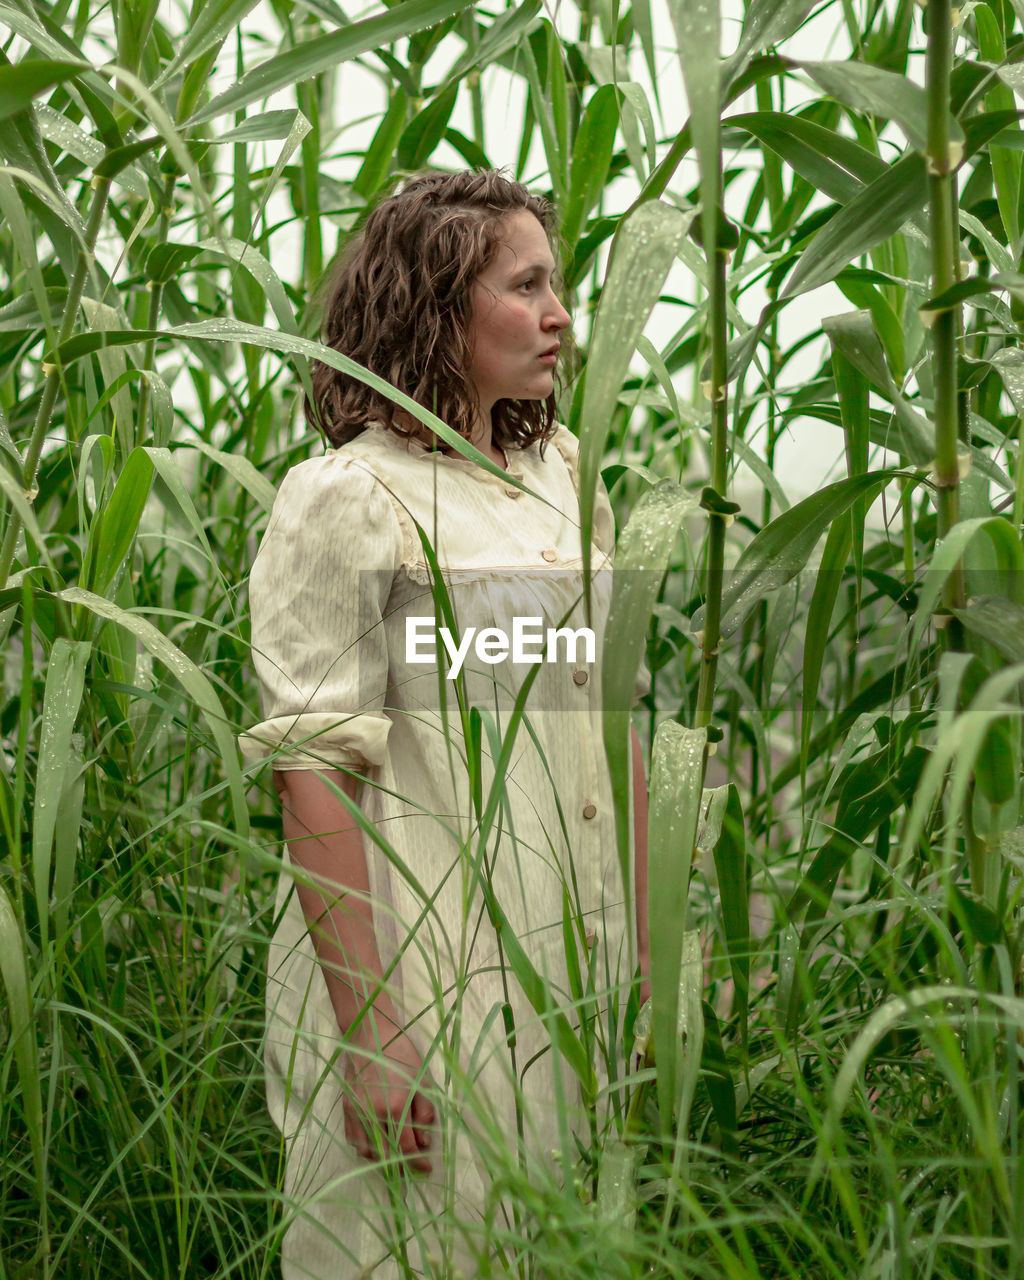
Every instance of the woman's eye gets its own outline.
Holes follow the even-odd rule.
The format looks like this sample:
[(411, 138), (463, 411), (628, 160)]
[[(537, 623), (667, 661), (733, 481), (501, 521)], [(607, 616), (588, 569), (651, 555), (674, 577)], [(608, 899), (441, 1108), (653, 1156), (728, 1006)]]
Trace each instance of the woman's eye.
[(535, 281), (532, 278), (522, 282), (519, 287), (528, 291), (532, 290), (533, 286), (535, 285)]

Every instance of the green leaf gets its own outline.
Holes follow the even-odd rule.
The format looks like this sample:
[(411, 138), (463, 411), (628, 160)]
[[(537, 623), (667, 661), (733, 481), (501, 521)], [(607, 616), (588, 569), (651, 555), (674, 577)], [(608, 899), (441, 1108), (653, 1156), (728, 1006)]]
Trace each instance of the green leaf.
[(751, 956), (748, 875), (744, 817), (738, 787), (729, 784), (725, 812), (720, 835), (713, 847), (713, 851), (718, 887), (718, 899), (724, 941), (734, 985), (731, 1014), (739, 1019), (741, 1042), (747, 1047), (747, 1015), (749, 996), (749, 975)]
[(228, 585), (208, 539), (205, 528), (182, 476), (179, 462), (169, 449), (162, 447), (146, 447), (145, 451), (160, 478), (173, 498), (190, 528), (195, 539), (206, 555), (210, 568), (227, 592)]
[[(928, 103), (925, 89), (899, 74), (879, 66), (857, 61), (833, 62), (804, 62), (797, 63), (827, 93), (848, 108), (892, 120), (900, 126), (912, 147), (921, 152), (927, 149), (927, 128)], [(958, 122), (951, 115), (949, 123), (951, 141), (963, 143), (964, 137)]]
[(704, 1002), (702, 1008), (705, 1035), (701, 1068), (703, 1077), (711, 1102), (715, 1118), (720, 1130), (723, 1153), (735, 1155), (737, 1151), (736, 1132), (737, 1113), (735, 1087), (724, 1045), (718, 1018), (710, 1003)]
[(579, 478), (585, 578), (590, 574), (590, 542), (598, 474), (615, 409), (636, 345), (694, 216), (657, 201), (649, 201), (636, 207), (620, 224), (613, 245), (612, 258), (596, 316), (588, 355), (581, 409), (573, 413), (570, 425), (580, 437)]
[(145, 449), (135, 448), (129, 456), (108, 501), (95, 518), (90, 533), (86, 559), (91, 569), (88, 579), (91, 589), (101, 595), (107, 590), (133, 546), (138, 527), (151, 488), (154, 466)]
[(159, 135), (155, 136), (127, 145), (108, 150), (95, 166), (95, 175), (112, 179), (131, 167), (137, 159), (155, 149), (163, 141)]
[(71, 231), (80, 247), (85, 245), (85, 225), (75, 206), (68, 198), (49, 161), (33, 111), (29, 108), (0, 120), (0, 157), (6, 158), (7, 166), (3, 171), (3, 176), (28, 186)]
[[(101, 141), (81, 128), (66, 116), (41, 102), (34, 108), (41, 136), (52, 142), (63, 151), (79, 160), (91, 169), (95, 169), (110, 152)], [(143, 201), (149, 197), (149, 185), (138, 166), (129, 163), (114, 175), (114, 182)]]
[(973, 895), (966, 892), (958, 885), (954, 884), (950, 887), (952, 891), (952, 906), (962, 925), (968, 928), (976, 941), (983, 945), (994, 945), (1004, 937), (1004, 929), (1000, 917), (986, 904)]
[(53, 907), (53, 935), (57, 947), (66, 946), (68, 941), (68, 922), (71, 909), (85, 794), (85, 779), (87, 770), (82, 753), (84, 734), (72, 734), (63, 781), (54, 833), (52, 889)]
[[(844, 432), (848, 476), (864, 475), (868, 469), (869, 443), (869, 387), (867, 379), (857, 367), (847, 360), (840, 347), (832, 344), (832, 363)], [(855, 565), (859, 576), (863, 571), (865, 508), (863, 501), (854, 504), (851, 510), (852, 543)]]
[(495, 167), (487, 153), (482, 150), (478, 144), (456, 129), (449, 126), (445, 131), (444, 138), (462, 158), (470, 168), (491, 168)]
[(352, 184), (352, 190), (367, 200), (376, 192), (390, 172), (398, 142), (406, 123), (408, 111), (408, 96), (400, 86), (395, 86), (387, 108), (367, 149)]
[[(844, 269), (836, 278), (836, 284), (854, 307), (870, 312), (874, 327), (884, 348), (885, 354), (894, 382), (901, 381), (905, 374), (906, 362), (903, 320), (878, 285), (872, 281), (879, 273), (852, 266)], [(879, 284), (897, 290), (900, 297), (905, 297), (906, 289), (901, 283), (888, 281), (883, 277)]]
[[(1020, 195), (1022, 158), (1018, 153), (995, 143), (989, 146), (988, 154), (999, 210), (1007, 241), (1011, 245), (1017, 242), (1020, 230)], [(1007, 52), (1003, 38), (994, 14), (988, 5), (979, 4), (975, 18), (979, 50), (983, 60), (998, 64), (1004, 61)], [(985, 96), (985, 106), (988, 113), (1015, 111), (1016, 105), (1013, 90), (1004, 83), (996, 82)], [(1013, 67), (1014, 72), (1018, 72), (1020, 67)], [(1019, 50), (1014, 56), (1019, 57)]]
[(32, 99), (52, 87), (91, 69), (88, 63), (39, 59), (24, 61), (14, 65), (0, 65), (0, 120), (25, 111)]
[(722, 125), (743, 129), (769, 147), (797, 173), (813, 186), (837, 202), (847, 203), (866, 185), (881, 176), (887, 168), (884, 161), (854, 141), (797, 114), (758, 112), (727, 117)]
[(970, 298), (991, 293), (1004, 291), (1009, 292), (1017, 299), (1024, 299), (1024, 276), (1014, 272), (1010, 272), (960, 281), (943, 292), (921, 303), (919, 310), (923, 321), (927, 324), (931, 324), (937, 315), (944, 311), (952, 310)]
[(238, 126), (215, 135), (205, 140), (211, 145), (232, 144), (286, 139), (294, 127), (299, 113), (296, 109), (282, 109), (261, 113), (248, 117)]
[(398, 144), (396, 162), (399, 169), (411, 170), (418, 169), (426, 163), (443, 137), (455, 105), (459, 86), (455, 83), (445, 90), (436, 94), (424, 108), (416, 113), (404, 130)]
[(182, 449), (196, 449), (220, 466), (268, 513), (272, 510), (276, 496), (276, 488), (246, 457), (217, 449), (201, 439), (195, 439), (188, 445), (177, 446), (175, 453)]
[(161, 241), (154, 246), (147, 255), (144, 269), (146, 277), (154, 284), (164, 284), (178, 276), (198, 255), (201, 251), (197, 244), (182, 244), (169, 241)]
[[(41, 329), (45, 326), (37, 304), (32, 295), (22, 294), (0, 308), (0, 332), (19, 332)], [(59, 312), (67, 297), (67, 288), (49, 288), (45, 290), (51, 312)]]
[(620, 1227), (629, 1232), (633, 1230), (636, 1214), (636, 1169), (643, 1150), (639, 1144), (613, 1137), (606, 1141), (601, 1150), (597, 1194), (595, 1203), (598, 1215), (602, 1223)]
[(122, 608), (109, 599), (79, 588), (66, 588), (54, 594), (56, 598), (81, 607), (135, 636), (156, 659), (164, 664), (189, 695), (206, 721), (219, 751), (232, 801), (232, 813), (236, 835), (242, 839), (247, 837), (249, 829), (248, 809), (233, 731), (210, 680), (186, 654), (145, 617)]
[(800, 742), (801, 772), (805, 774), (815, 717), (820, 677), (831, 629), (831, 621), (851, 546), (851, 523), (838, 518), (830, 527), (821, 562), (815, 577), (815, 582), (806, 622), (802, 670), (801, 736)]
[(513, 48), (538, 25), (542, 5), (540, 0), (523, 0), (509, 8), (492, 22), (474, 48), (466, 50), (449, 72), (445, 87), (462, 78), (477, 67), (491, 65)]
[(261, 64), (193, 115), (188, 124), (195, 125), (238, 110), (257, 100), (266, 98), (277, 91), (299, 84), (358, 56), (394, 42), (417, 31), (433, 26), (470, 7), (470, 0), (406, 0), (380, 15), (354, 23), (338, 31), (301, 43)]
[(32, 995), (23, 934), (5, 887), (0, 883), (0, 972), (6, 992), (9, 1012), (9, 1045), (13, 1050), (22, 1096), (25, 1126), (28, 1132), (35, 1173), (37, 1195), (41, 1203), (47, 1194), (46, 1181), (46, 1137), (43, 1123), (42, 1078), (38, 1069), (38, 1056), (35, 1035)]
[(663, 1132), (669, 1131), (679, 1103), (679, 1093), (683, 1085), (682, 1047), (678, 1033), (682, 1003), (680, 996), (680, 979), (684, 958), (684, 939), (690, 875), (701, 806), (707, 733), (705, 729), (689, 729), (667, 719), (657, 727), (652, 754), (648, 843), (648, 903), (652, 1004), (652, 1030), (658, 1074), (659, 1109)]
[(259, 0), (203, 0), (202, 4), (193, 4), (193, 18), (183, 40), (173, 58), (165, 65), (154, 83), (154, 89), (158, 88), (178, 75), (210, 50), (221, 46), (227, 37), (236, 31), (242, 21), (255, 6)]
[(927, 465), (934, 456), (934, 440), (929, 424), (898, 389), (887, 366), (882, 346), (874, 328), (872, 315), (867, 310), (823, 318), (822, 327), (828, 335), (832, 346), (879, 391), (891, 401), (895, 409), (900, 436), (895, 443), (888, 426), (879, 440), (872, 429), (872, 440), (888, 447), (896, 447), (915, 465)]
[(799, 28), (814, 4), (814, 0), (751, 0), (746, 6), (740, 37), (734, 57), (737, 61), (748, 58), (751, 53), (759, 52), (789, 37)]
[(715, 244), (721, 201), (720, 113), (721, 93), (720, 25), (719, 0), (669, 0), (669, 10), (676, 36), (676, 46), (682, 69), (690, 115), (690, 132), (699, 162), (703, 233), (709, 262)]
[[(246, 270), (261, 288), (272, 309), (278, 326), (283, 332), (298, 335), (299, 329), (294, 310), (284, 285), (266, 257), (250, 244), (233, 237), (218, 237), (200, 241), (197, 248), (226, 258)], [(308, 359), (295, 352), (292, 362), (306, 394), (312, 397), (312, 385)]]
[[(842, 869), (853, 855), (884, 820), (909, 805), (915, 796), (929, 756), (923, 747), (913, 746), (902, 759), (894, 760), (892, 749), (888, 746), (850, 767), (845, 775), (836, 805), (835, 832), (817, 852), (786, 907), (788, 918), (795, 923), (801, 911), (810, 906), (809, 917), (815, 921), (823, 916)], [(813, 929), (808, 928), (800, 945), (805, 948)]]
[(619, 120), (618, 91), (613, 85), (604, 85), (598, 89), (588, 103), (574, 143), (569, 178), (569, 191), (562, 222), (562, 235), (567, 246), (574, 247), (577, 243), (584, 220), (604, 190)]
[(905, 222), (923, 207), (927, 199), (927, 177), (924, 157), (916, 152), (900, 160), (838, 211), (816, 234), (801, 256), (781, 295), (785, 299), (790, 299), (830, 281), (844, 266), (897, 233)]
[(973, 541), (984, 533), (998, 557), (1007, 564), (1019, 582), (1024, 576), (1024, 551), (1009, 521), (993, 516), (964, 520), (955, 525), (936, 546), (920, 588), (917, 611), (913, 621), (909, 638), (910, 651), (913, 652), (921, 646), (925, 627), (929, 625), (948, 576), (961, 561)]
[[(897, 470), (880, 470), (830, 484), (784, 512), (759, 532), (741, 554), (723, 594), (721, 633), (723, 639), (732, 634), (761, 599), (793, 578), (805, 566), (819, 539), (835, 520), (845, 515), (859, 498), (873, 501), (892, 480), (906, 474)], [(695, 631), (703, 629), (705, 606), (701, 606), (693, 615), (692, 624)]]
[(650, 0), (634, 0), (630, 9), (630, 13), (634, 27), (639, 37), (645, 60), (657, 101), (659, 74), (655, 50), (652, 14)]
[(966, 629), (988, 642), (1010, 663), (1024, 663), (1024, 607), (1006, 597), (989, 595), (972, 598), (965, 607), (952, 610), (954, 615), (960, 620)]
[(631, 882), (629, 862), (630, 834), (628, 818), (630, 806), (631, 708), (635, 680), (642, 661), (649, 620), (684, 520), (699, 510), (694, 496), (667, 478), (642, 494), (619, 538), (615, 554), (611, 602), (606, 623), (602, 667), (602, 703), (604, 709), (604, 743), (611, 778), (622, 884), (628, 888)]
[(86, 669), (92, 649), (92, 643), (57, 637), (49, 656), (43, 699), (32, 821), (32, 853), (33, 879), (41, 938), (45, 949), (49, 934), (51, 860), (55, 828), (70, 754), (72, 734), (84, 693)]

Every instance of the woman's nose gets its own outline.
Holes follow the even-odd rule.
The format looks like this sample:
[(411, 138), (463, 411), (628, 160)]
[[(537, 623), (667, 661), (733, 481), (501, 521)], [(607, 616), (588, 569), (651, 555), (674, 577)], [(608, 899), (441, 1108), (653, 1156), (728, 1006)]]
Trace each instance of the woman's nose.
[(569, 326), (571, 322), (571, 317), (566, 309), (554, 293), (551, 294), (551, 305), (547, 319), (547, 327), (554, 328), (560, 330)]

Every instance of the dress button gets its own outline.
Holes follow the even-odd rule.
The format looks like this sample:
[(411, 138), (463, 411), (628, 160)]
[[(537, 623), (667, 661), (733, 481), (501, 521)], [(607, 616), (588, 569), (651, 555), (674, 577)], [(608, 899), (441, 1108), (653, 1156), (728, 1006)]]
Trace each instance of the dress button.
[(506, 496), (512, 499), (516, 499), (520, 498), (522, 494), (522, 490), (511, 487), (506, 487), (504, 491)]
[(573, 673), (573, 680), (576, 685), (581, 686), (587, 683), (589, 676), (588, 672), (583, 669), (576, 669)]
[(585, 819), (591, 819), (595, 817), (597, 812), (596, 806), (590, 801), (586, 801), (582, 810), (582, 814)]
[(550, 549), (544, 549), (541, 554), (544, 560), (550, 562), (554, 562), (558, 558), (556, 550)]

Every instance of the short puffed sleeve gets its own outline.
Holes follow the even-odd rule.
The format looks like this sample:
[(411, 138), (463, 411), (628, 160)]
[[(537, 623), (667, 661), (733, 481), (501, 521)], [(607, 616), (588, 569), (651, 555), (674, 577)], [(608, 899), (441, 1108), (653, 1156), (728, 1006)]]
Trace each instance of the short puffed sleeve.
[(390, 500), (371, 471), (356, 460), (334, 451), (291, 468), (280, 489), (249, 579), (253, 662), (259, 682), (263, 720), (239, 737), (243, 754), (252, 760), (273, 757), (274, 768), (287, 770), (379, 765), (384, 760), (391, 721), (383, 710), (388, 674), (388, 653), (383, 618), (393, 580), (402, 561), (402, 534)]
[[(592, 543), (613, 561), (616, 540), (614, 516), (606, 486), (598, 473), (593, 516)], [(563, 459), (579, 500), (579, 440), (565, 427), (560, 424), (551, 441)], [(651, 678), (646, 665), (642, 660), (634, 682), (632, 705), (636, 706), (642, 698), (650, 692)]]

